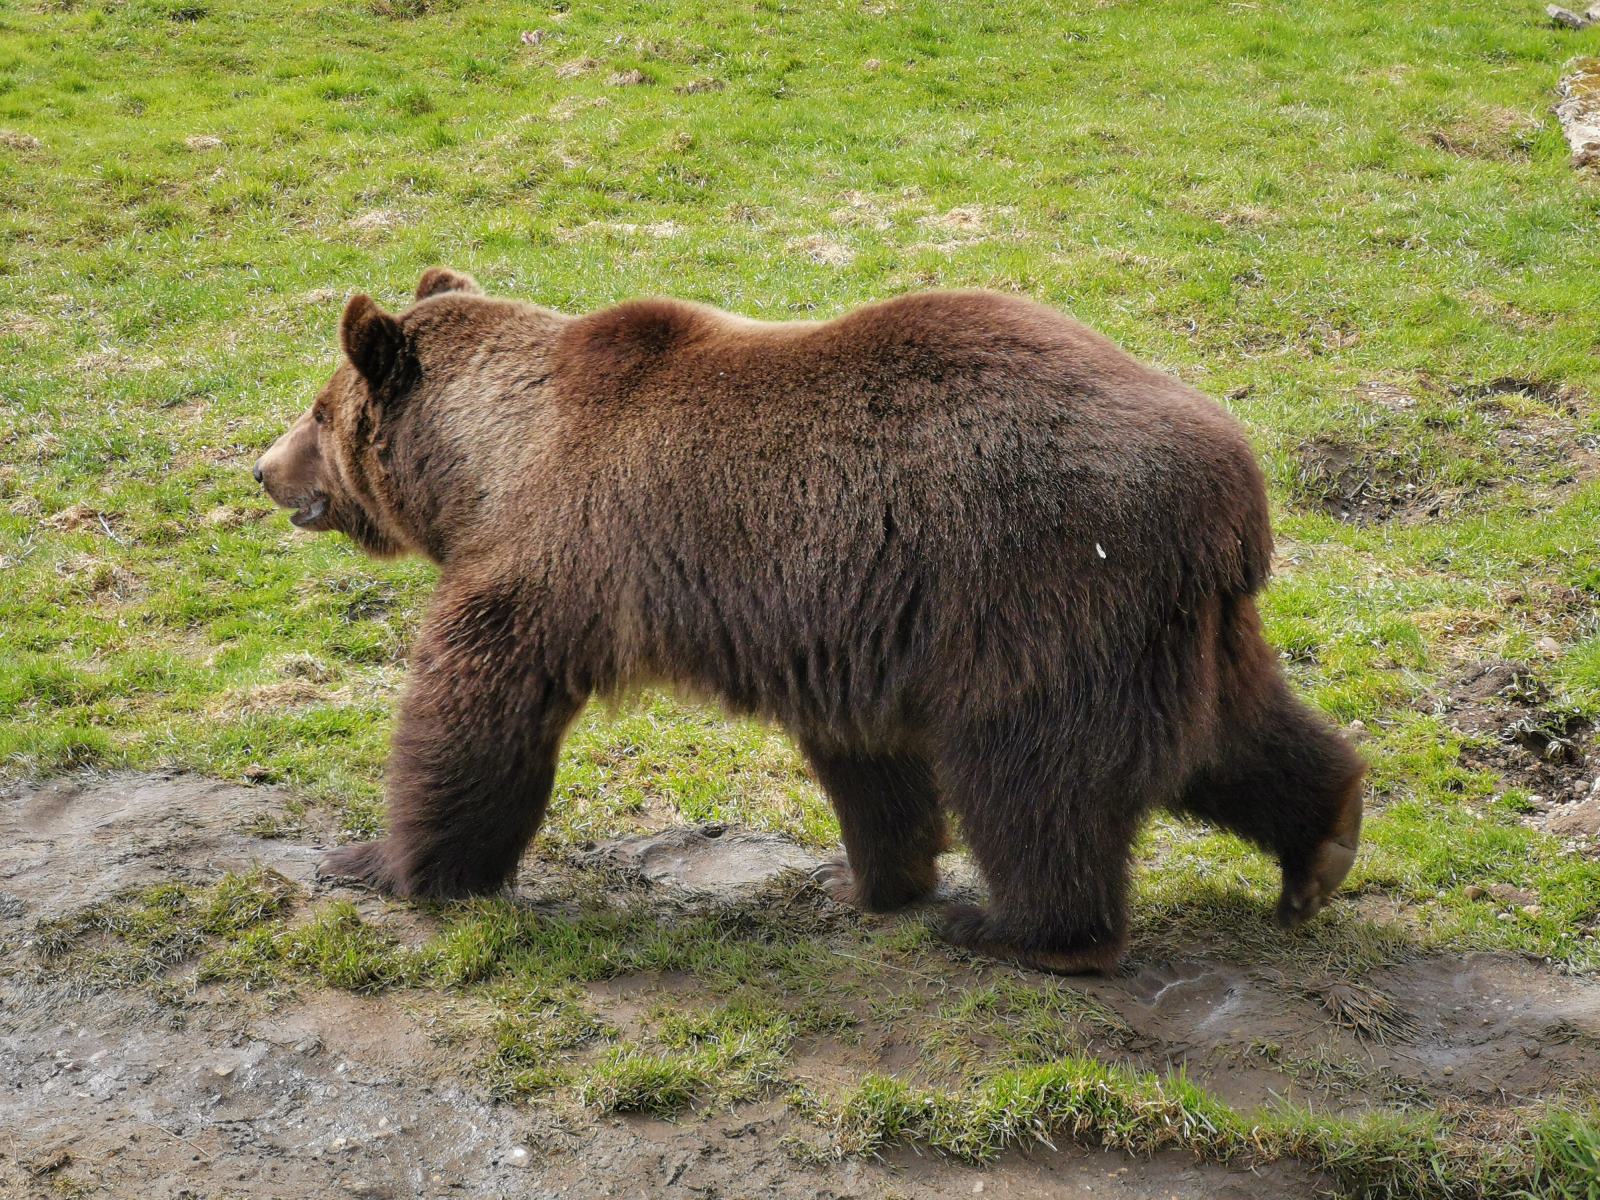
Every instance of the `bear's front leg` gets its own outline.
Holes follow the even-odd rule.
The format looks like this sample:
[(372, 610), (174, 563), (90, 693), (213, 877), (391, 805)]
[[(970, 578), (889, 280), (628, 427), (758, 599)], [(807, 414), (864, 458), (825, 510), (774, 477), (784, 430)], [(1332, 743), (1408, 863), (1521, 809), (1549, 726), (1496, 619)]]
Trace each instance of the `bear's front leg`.
[(387, 773), (389, 835), (380, 841), (347, 846), (326, 857), (321, 873), (353, 879), (396, 896), (451, 897), (491, 892), (506, 884), (539, 826), (551, 791), (562, 735), (584, 701), (554, 664), (538, 605), (510, 586), (470, 589), (443, 584), (415, 645), (407, 690), (393, 738)]

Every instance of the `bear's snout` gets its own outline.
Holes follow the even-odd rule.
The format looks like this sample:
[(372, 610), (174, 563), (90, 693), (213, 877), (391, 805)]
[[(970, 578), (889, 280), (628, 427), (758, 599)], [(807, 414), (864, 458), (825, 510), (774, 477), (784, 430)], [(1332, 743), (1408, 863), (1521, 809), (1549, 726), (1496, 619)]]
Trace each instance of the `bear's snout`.
[(298, 528), (322, 529), (330, 506), (328, 491), (324, 481), (316, 422), (308, 414), (303, 416), (262, 454), (252, 467), (252, 475), (265, 489), (269, 497), (281, 507), (292, 510), (290, 519)]

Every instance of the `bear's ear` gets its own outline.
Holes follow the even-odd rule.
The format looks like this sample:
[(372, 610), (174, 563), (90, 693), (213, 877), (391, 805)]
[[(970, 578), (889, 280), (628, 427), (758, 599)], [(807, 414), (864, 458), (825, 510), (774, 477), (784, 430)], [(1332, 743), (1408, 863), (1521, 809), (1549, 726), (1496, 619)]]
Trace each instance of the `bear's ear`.
[(449, 292), (461, 292), (473, 295), (482, 295), (483, 291), (479, 284), (468, 274), (440, 266), (427, 268), (417, 286), (415, 297), (418, 301), (437, 295)]
[(405, 351), (405, 337), (398, 321), (365, 294), (356, 294), (348, 301), (341, 320), (340, 335), (342, 349), (363, 377), (374, 387), (384, 384), (393, 376), (400, 365)]

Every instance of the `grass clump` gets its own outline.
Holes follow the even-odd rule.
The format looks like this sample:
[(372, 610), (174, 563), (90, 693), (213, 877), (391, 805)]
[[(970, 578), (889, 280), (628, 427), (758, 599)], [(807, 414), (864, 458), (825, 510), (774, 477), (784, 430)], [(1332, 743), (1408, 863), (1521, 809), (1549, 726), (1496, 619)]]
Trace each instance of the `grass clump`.
[(1530, 1186), (1521, 1193), (1529, 1200), (1600, 1200), (1600, 1110), (1591, 1105), (1583, 1110), (1555, 1109), (1544, 1116), (1533, 1129), (1534, 1146)]
[(601, 1112), (642, 1113), (665, 1117), (677, 1115), (711, 1087), (712, 1079), (706, 1064), (692, 1057), (652, 1053), (636, 1046), (613, 1050), (593, 1069), (579, 1091), (583, 1103)]
[(502, 1097), (539, 1094), (569, 1084), (574, 1077), (570, 1064), (576, 1051), (599, 1041), (615, 1037), (616, 1031), (588, 1012), (571, 992), (542, 999), (512, 990), (499, 993), (495, 998), (501, 1008), (490, 1035), (491, 1047), (484, 1069), (491, 1092)]
[(54, 967), (65, 968), (80, 985), (93, 989), (144, 983), (189, 960), (213, 940), (239, 937), (289, 910), (297, 891), (293, 883), (274, 870), (258, 868), (240, 875), (228, 874), (211, 887), (196, 889), (168, 883), (102, 902), (40, 924), (33, 933), (34, 952)]
[(1134, 1033), (1121, 1017), (1080, 989), (1053, 979), (1037, 982), (1005, 976), (963, 990), (954, 1000), (944, 1003), (924, 1026), (919, 1039), (926, 1052), (927, 1064), (941, 1076), (968, 1080), (991, 1074), (997, 1069), (1024, 1067), (1085, 1053), (1093, 1044), (1110, 1050), (1123, 1046)]
[(986, 1162), (1006, 1151), (1063, 1142), (1142, 1155), (1180, 1149), (1201, 1160), (1258, 1162), (1297, 1160), (1330, 1179), (1338, 1196), (1370, 1200), (1504, 1200), (1508, 1197), (1566, 1200), (1596, 1200), (1600, 1128), (1592, 1111), (1512, 1111), (1490, 1125), (1469, 1109), (1447, 1114), (1375, 1112), (1348, 1119), (1287, 1108), (1255, 1114), (1241, 1114), (1179, 1076), (1159, 1077), (1080, 1058), (1069, 1058), (1025, 1071), (1002, 1073), (974, 1087), (953, 1092), (916, 1089), (887, 1076), (868, 1079), (829, 1113), (835, 1153), (875, 1154), (897, 1146), (924, 1147), (965, 1161)]
[(258, 987), (296, 978), (329, 987), (358, 992), (374, 992), (419, 981), (426, 972), (419, 953), (402, 946), (393, 938), (364, 921), (353, 903), (338, 899), (321, 907), (303, 924), (258, 929), (218, 948), (201, 963), (198, 976), (203, 980), (234, 980)]
[(1234, 1113), (1180, 1078), (1161, 1080), (1085, 1058), (1067, 1056), (1048, 1065), (1017, 1072), (1002, 1072), (974, 1087), (949, 1093), (915, 1089), (888, 1076), (869, 1079), (839, 1107), (833, 1131), (838, 1147), (846, 1153), (874, 1154), (897, 1145), (922, 1145), (963, 1160), (984, 1162), (1009, 1149), (1031, 1144), (1052, 1145), (1057, 1138), (1141, 1154), (1180, 1148), (1208, 1158), (1230, 1158), (1250, 1144), (1253, 1135)]

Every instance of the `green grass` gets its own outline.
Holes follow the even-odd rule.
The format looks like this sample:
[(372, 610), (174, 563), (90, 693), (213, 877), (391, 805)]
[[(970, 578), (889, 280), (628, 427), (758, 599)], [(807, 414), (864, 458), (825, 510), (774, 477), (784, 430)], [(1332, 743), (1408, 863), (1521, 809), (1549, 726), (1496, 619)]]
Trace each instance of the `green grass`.
[[(1600, 433), (1600, 182), (1572, 171), (1548, 108), (1564, 61), (1600, 49), (1600, 34), (1553, 31), (1537, 4), (1117, 4), (623, 0), (517, 9), (474, 1), (0, 1), (0, 773), (30, 777), (78, 768), (169, 765), (286, 786), (297, 799), (275, 831), (292, 834), (311, 805), (357, 836), (381, 827), (381, 765), (407, 645), (435, 575), (424, 564), (367, 562), (341, 541), (297, 535), (258, 492), (247, 469), (332, 369), (340, 298), (362, 289), (398, 306), (428, 264), (471, 269), (490, 290), (575, 311), (664, 291), (769, 318), (822, 316), (915, 287), (986, 285), (1056, 304), (1220, 398), (1246, 423), (1268, 467), (1283, 557), (1264, 615), (1298, 685), (1338, 722), (1360, 724), (1375, 800), (1350, 889), (1401, 914), (1381, 921), (1339, 911), (1287, 940), (1260, 921), (1275, 885), (1271, 864), (1233, 839), (1163, 819), (1143, 841), (1134, 948), (1219, 937), (1287, 971), (1361, 970), (1430, 947), (1505, 948), (1588, 971), (1600, 963), (1600, 865), (1522, 823), (1527, 791), (1461, 761), (1462, 741), (1431, 708), (1468, 663), (1499, 656), (1531, 662), (1563, 711), (1600, 717), (1600, 492), (1583, 455)], [(94, 986), (152, 978), (199, 953), (204, 975), (242, 986), (426, 987), (483, 1004), (489, 1080), (512, 1095), (575, 1085), (600, 1108), (719, 1103), (773, 1085), (790, 1036), (900, 1014), (908, 1001), (863, 979), (848, 1021), (829, 996), (840, 952), (916, 964), (926, 929), (856, 935), (782, 907), (733, 917), (583, 909), (551, 921), (497, 903), (452, 910), (426, 950), (407, 949), (345, 905), (285, 917), (262, 879), (232, 895), (158, 890), (54, 931), (62, 954), (90, 963)], [(586, 715), (569, 742), (539, 854), (559, 863), (573, 846), (661, 820), (723, 821), (830, 845), (838, 830), (790, 745), (773, 731), (660, 696)], [(948, 999), (932, 1033), (956, 1105), (995, 1106), (999, 1079), (1075, 1061), (1109, 1031), (1044, 982)], [(577, 981), (669, 968), (692, 976), (720, 1032), (610, 1029), (570, 988)], [(1584, 1137), (1528, 1139), (1524, 1159), (1560, 1176), (1594, 1148)], [(1538, 912), (1504, 912), (1464, 891), (1502, 881), (1536, 893)], [(1378, 1144), (1305, 1118), (1320, 1162)], [(1181, 1125), (1187, 1093), (1154, 1106)]]

